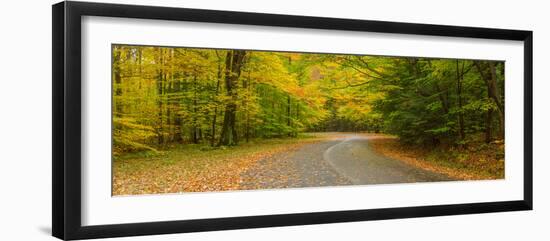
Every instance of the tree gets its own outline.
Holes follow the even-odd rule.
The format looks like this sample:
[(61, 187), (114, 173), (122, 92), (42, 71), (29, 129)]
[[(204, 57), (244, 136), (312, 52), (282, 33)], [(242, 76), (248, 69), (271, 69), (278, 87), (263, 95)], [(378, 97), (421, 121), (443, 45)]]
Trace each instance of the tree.
[[(497, 73), (496, 66), (494, 61), (475, 61), (476, 68), (477, 68), (482, 78), (485, 82), (487, 89), (488, 98), (492, 99), (497, 108), (498, 115), (499, 119), (499, 130), (498, 135), (500, 139), (504, 139), (504, 105), (502, 99), (500, 88), (498, 86), (497, 81)], [(487, 125), (490, 126), (491, 118), (491, 114), (487, 114)], [(490, 130), (487, 131), (490, 133)]]
[(246, 54), (246, 51), (242, 50), (232, 50), (227, 53), (226, 59), (225, 80), (226, 94), (229, 98), (225, 107), (225, 111), (223, 125), (219, 143), (218, 145), (238, 145), (238, 135), (236, 127), (236, 116), (238, 96), (238, 81), (240, 77), (242, 68)]
[(213, 146), (237, 146), (240, 140), (248, 141), (257, 138), (292, 138), (309, 131), (329, 131), (382, 132), (396, 135), (404, 143), (412, 145), (467, 147), (478, 139), (489, 142), (496, 138), (504, 140), (504, 63), (496, 61), (346, 55), (210, 49), (112, 45), (113, 117), (113, 140), (115, 153), (149, 150), (154, 151), (175, 145), (206, 144)]

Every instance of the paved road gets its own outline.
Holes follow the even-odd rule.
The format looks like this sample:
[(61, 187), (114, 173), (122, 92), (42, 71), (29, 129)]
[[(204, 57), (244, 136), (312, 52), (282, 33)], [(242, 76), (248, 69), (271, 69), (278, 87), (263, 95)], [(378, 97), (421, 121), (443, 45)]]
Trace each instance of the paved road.
[(440, 174), (428, 171), (409, 165), (404, 162), (386, 157), (375, 153), (368, 144), (370, 138), (362, 136), (349, 136), (339, 143), (328, 148), (323, 154), (324, 160), (330, 164), (336, 171), (344, 176), (354, 184), (381, 184), (396, 183), (427, 182), (451, 180), (447, 176)]
[(291, 152), (281, 153), (259, 161), (256, 165), (243, 174), (241, 178), (243, 189), (256, 189), (310, 187), (328, 186), (376, 184), (447, 181), (452, 179), (444, 175), (424, 170), (407, 164), (401, 161), (382, 156), (376, 153), (369, 147), (369, 136), (350, 134), (339, 134), (337, 138), (303, 146)]

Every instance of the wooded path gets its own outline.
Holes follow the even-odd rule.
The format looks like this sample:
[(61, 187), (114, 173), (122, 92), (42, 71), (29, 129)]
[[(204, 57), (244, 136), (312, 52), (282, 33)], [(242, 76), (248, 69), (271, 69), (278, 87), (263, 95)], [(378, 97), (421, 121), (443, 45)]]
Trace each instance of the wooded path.
[(404, 162), (383, 156), (373, 151), (369, 145), (369, 141), (371, 137), (346, 133), (332, 133), (336, 138), (303, 146), (293, 151), (277, 154), (271, 157), (261, 160), (257, 164), (242, 175), (244, 189), (288, 188), (326, 186), (377, 184), (446, 181), (453, 180), (445, 175), (428, 171), (409, 165)]

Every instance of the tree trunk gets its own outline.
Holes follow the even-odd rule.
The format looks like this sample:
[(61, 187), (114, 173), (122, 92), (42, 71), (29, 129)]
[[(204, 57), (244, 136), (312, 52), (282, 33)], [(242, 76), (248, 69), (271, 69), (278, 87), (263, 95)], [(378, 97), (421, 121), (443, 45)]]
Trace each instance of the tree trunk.
[[(464, 127), (465, 129), (463, 109), (462, 90), (462, 77), (463, 77), (461, 72), (459, 69), (459, 62), (460, 61), (456, 60), (456, 65), (457, 85), (457, 90), (458, 106), (459, 110), (458, 115), (459, 131), (459, 135), (461, 143), (458, 145), (463, 148), (463, 142), (465, 139), (465, 132)], [(462, 72), (464, 68), (464, 64), (462, 67)]]
[(434, 83), (435, 89), (438, 94), (438, 97), (442, 105), (442, 109), (444, 113), (444, 114), (448, 114), (449, 110), (448, 96), (444, 93), (448, 92), (447, 90), (443, 91), (441, 89), (437, 83)]
[[(292, 124), (291, 121), (291, 99), (290, 94), (287, 94), (287, 125), (290, 129), (292, 127), (291, 124)], [(288, 136), (292, 136), (292, 131), (288, 133)]]
[(489, 109), (486, 114), (485, 131), (485, 141), (486, 143), (490, 143), (492, 140), (492, 130), (491, 126), (492, 122), (492, 112), (494, 112), (490, 109)]
[[(165, 88), (164, 92), (169, 94), (169, 95), (174, 93), (174, 60), (173, 62), (174, 54), (174, 50), (173, 48), (169, 50), (169, 54), (167, 58), (167, 63), (170, 63), (170, 68), (166, 71), (165, 78)], [(173, 119), (174, 113), (172, 108), (173, 106), (172, 101), (165, 97), (166, 113), (166, 120), (168, 128), (167, 138), (167, 142), (173, 142), (175, 134), (175, 127)]]
[(221, 79), (222, 77), (222, 59), (219, 55), (217, 50), (215, 51), (217, 58), (218, 56), (218, 64), (216, 89), (215, 92), (216, 104), (214, 108), (214, 113), (211, 128), (211, 146), (214, 146), (216, 135), (216, 128), (217, 116), (218, 108), (217, 97), (219, 92)]
[[(139, 48), (138, 49), (138, 56), (139, 76), (142, 77), (142, 55), (143, 55), (142, 51), (143, 51), (141, 47)], [(139, 89), (141, 89), (141, 80), (140, 82)]]
[(247, 52), (243, 50), (232, 50), (228, 51), (226, 59), (225, 78), (226, 93), (228, 97), (230, 97), (228, 102), (225, 107), (224, 120), (221, 134), (220, 139), (218, 146), (225, 145), (229, 145), (229, 146), (238, 144), (238, 137), (236, 127), (236, 116), (238, 96), (237, 88), (238, 82), (241, 72), (241, 68), (244, 62), (244, 58)]
[[(300, 123), (299, 118), (300, 109), (299, 102), (296, 102), (296, 120), (299, 124)], [(294, 135), (296, 138), (298, 135), (298, 128), (295, 128)]]
[[(181, 143), (183, 141), (182, 136), (182, 122), (180, 114), (178, 111), (180, 108), (180, 98), (178, 98), (174, 100), (175, 111), (174, 116), (174, 128), (173, 138), (172, 136), (173, 141), (177, 143)], [(174, 89), (174, 93), (179, 94), (177, 95), (178, 97), (182, 90), (182, 83), (180, 79), (176, 77), (176, 73), (173, 73)]]
[(163, 132), (163, 110), (162, 112), (163, 106), (163, 88), (164, 90), (163, 81), (164, 75), (162, 67), (164, 63), (163, 54), (163, 50), (159, 48), (158, 50), (159, 54), (158, 61), (159, 59), (159, 64), (160, 68), (157, 71), (157, 93), (158, 115), (158, 121), (157, 136), (157, 140), (159, 145), (164, 143)]
[(198, 97), (197, 92), (198, 92), (197, 87), (197, 74), (196, 71), (193, 75), (193, 108), (192, 127), (192, 141), (195, 145), (199, 142), (199, 136), (198, 138), (199, 132), (198, 128), (197, 107), (198, 103), (197, 101)]
[(120, 102), (120, 98), (122, 94), (122, 85), (121, 87), (122, 82), (121, 71), (120, 67), (121, 63), (121, 52), (120, 48), (118, 51), (115, 47), (115, 54), (113, 66), (114, 68), (113, 72), (114, 72), (115, 92), (115, 97), (119, 97), (115, 99), (114, 103), (115, 109), (115, 116), (117, 117), (121, 117), (122, 111), (122, 106)]
[(500, 139), (504, 139), (504, 133), (505, 127), (504, 118), (505, 114), (504, 109), (504, 104), (502, 103), (499, 91), (497, 84), (497, 78), (496, 74), (495, 63), (491, 61), (475, 61), (475, 64), (482, 78), (485, 82), (487, 87), (488, 97), (493, 100), (497, 108), (498, 115), (499, 119), (499, 131), (498, 135)]
[(248, 75), (246, 79), (244, 80), (243, 81), (243, 90), (247, 91), (246, 92), (244, 103), (245, 109), (245, 140), (248, 144), (249, 140), (249, 128), (250, 130), (249, 121), (249, 106), (250, 86), (250, 72), (248, 72)]
[(496, 74), (495, 63), (491, 61), (490, 63), (489, 61), (490, 74), (491, 72), (490, 84), (491, 94), (497, 105), (499, 111), (498, 112), (500, 125), (499, 126), (499, 137), (500, 139), (504, 139), (505, 125), (505, 119), (504, 121), (505, 115), (504, 104), (502, 103), (500, 95), (498, 86), (497, 85), (497, 78)]

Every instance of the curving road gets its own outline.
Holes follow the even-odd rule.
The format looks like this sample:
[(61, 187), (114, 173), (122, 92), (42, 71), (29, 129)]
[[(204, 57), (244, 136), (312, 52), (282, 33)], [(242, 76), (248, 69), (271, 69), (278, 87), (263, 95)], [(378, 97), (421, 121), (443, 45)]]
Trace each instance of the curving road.
[(453, 180), (445, 175), (428, 171), (409, 165), (404, 162), (386, 157), (375, 153), (369, 146), (369, 136), (340, 133), (332, 133), (336, 138), (303, 146), (295, 151), (277, 154), (269, 158), (261, 160), (253, 167), (241, 175), (242, 189), (257, 189), (328, 186), (401, 183), (445, 181)]

